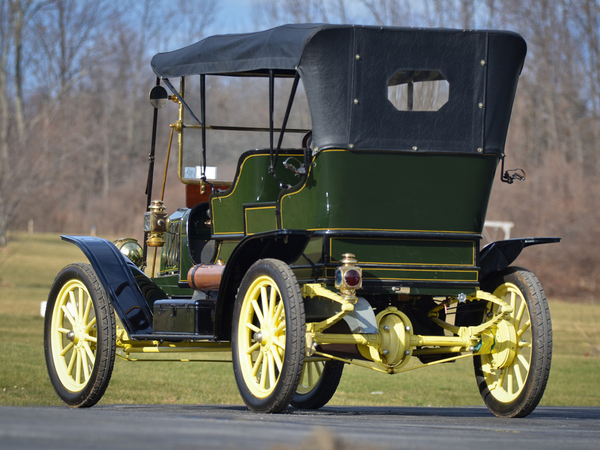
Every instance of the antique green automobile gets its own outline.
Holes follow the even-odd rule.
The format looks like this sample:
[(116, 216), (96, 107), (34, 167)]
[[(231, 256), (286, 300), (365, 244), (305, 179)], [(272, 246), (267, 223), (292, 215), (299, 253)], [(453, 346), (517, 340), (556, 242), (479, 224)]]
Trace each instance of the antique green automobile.
[[(508, 182), (525, 177), (521, 171), (504, 171), (504, 148), (514, 96), (526, 52), (524, 39), (512, 32), (439, 29), (420, 29), (308, 24), (283, 26), (257, 33), (213, 36), (182, 49), (154, 56), (151, 65), (158, 79), (150, 94), (154, 115), (143, 244), (131, 238), (112, 242), (94, 237), (62, 236), (82, 250), (90, 264), (70, 264), (59, 273), (49, 293), (45, 323), (45, 354), (50, 378), (59, 397), (70, 407), (90, 407), (99, 401), (108, 386), (116, 355), (128, 361), (179, 353), (182, 361), (207, 352), (230, 352), (237, 386), (248, 408), (257, 412), (279, 412), (289, 407), (312, 409), (323, 407), (334, 395), (346, 363), (390, 374), (469, 357), (474, 361), (475, 377), (485, 404), (497, 416), (524, 417), (533, 411), (542, 397), (549, 374), (552, 349), (551, 318), (544, 291), (532, 272), (511, 265), (526, 246), (560, 241), (556, 238), (528, 238), (499, 241), (479, 248), (491, 189), (499, 165), (501, 180)], [(177, 136), (179, 177), (186, 190), (185, 205), (169, 215), (162, 194), (158, 200), (152, 194), (158, 111), (164, 104), (177, 105), (178, 115), (170, 124), (171, 138)], [(262, 84), (269, 105), (262, 126), (211, 125), (211, 89), (206, 86), (216, 79), (224, 89), (251, 80)], [(237, 154), (231, 142), (212, 135), (246, 133), (265, 136), (263, 147), (255, 147), (250, 138)], [(306, 127), (288, 128), (295, 99), (304, 98), (311, 117)], [(284, 112), (275, 125), (276, 105)]]

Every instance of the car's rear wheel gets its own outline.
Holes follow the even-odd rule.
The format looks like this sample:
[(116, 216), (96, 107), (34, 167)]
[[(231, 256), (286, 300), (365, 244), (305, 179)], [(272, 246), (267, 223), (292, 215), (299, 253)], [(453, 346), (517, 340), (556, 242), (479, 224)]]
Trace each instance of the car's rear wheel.
[(344, 364), (338, 361), (328, 361), (318, 360), (316, 361), (305, 361), (300, 382), (291, 403), (295, 407), (301, 409), (318, 409), (328, 403), (336, 391), (342, 376)]
[(50, 379), (56, 392), (63, 402), (72, 407), (90, 407), (97, 403), (103, 395), (108, 385), (113, 370), (116, 344), (114, 312), (106, 293), (90, 264), (73, 264), (64, 268), (57, 276), (49, 294), (45, 318), (44, 337), (45, 358)]
[(263, 259), (254, 264), (245, 275), (240, 286), (235, 302), (232, 338), (233, 366), (237, 384), (243, 400), (250, 409), (257, 412), (272, 413), (279, 412), (287, 407), (296, 391), (302, 371), (305, 351), (305, 320), (302, 296), (295, 276), (287, 264), (276, 259)]
[[(474, 357), (474, 364), (477, 383), (481, 394), (487, 406), (495, 415), (503, 417), (524, 417), (531, 413), (542, 398), (549, 375), (552, 353), (552, 329), (549, 309), (545, 294), (540, 283), (533, 273), (521, 268), (509, 268), (495, 276), (485, 289), (501, 298), (513, 308), (513, 312), (494, 329), (494, 346), (491, 353)], [(485, 311), (486, 317), (491, 317), (497, 313), (498, 305), (489, 303)]]

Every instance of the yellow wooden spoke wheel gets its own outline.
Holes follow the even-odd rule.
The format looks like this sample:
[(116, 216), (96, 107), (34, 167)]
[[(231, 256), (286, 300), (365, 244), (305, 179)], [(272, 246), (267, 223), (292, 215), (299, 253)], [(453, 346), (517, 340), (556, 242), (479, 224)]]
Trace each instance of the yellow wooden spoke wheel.
[(327, 361), (326, 360), (305, 360), (301, 378), (296, 393), (291, 402), (292, 406), (302, 409), (317, 409), (328, 403), (335, 393), (342, 376), (344, 365), (338, 361)]
[(234, 319), (232, 339), (234, 372), (241, 396), (250, 409), (259, 412), (278, 412), (286, 408), (294, 394), (300, 378), (304, 357), (304, 337), (305, 329), (303, 303), (298, 284), (292, 271), (284, 262), (272, 259), (265, 259), (257, 262), (248, 270), (239, 289), (234, 310)]
[[(531, 272), (517, 268), (510, 268), (495, 277), (488, 287), (488, 291), (501, 298), (513, 308), (513, 312), (493, 329), (494, 343), (491, 353), (475, 357), (474, 361), (477, 381), (481, 394), (489, 409), (498, 416), (513, 417), (525, 417), (537, 406), (544, 392), (550, 369), (552, 349), (552, 335), (550, 313), (544, 292), (538, 280)], [(486, 307), (484, 320), (496, 314), (499, 306), (490, 304)]]
[(88, 407), (94, 405), (102, 396), (108, 384), (114, 363), (115, 349), (115, 323), (114, 314), (107, 296), (91, 267), (86, 264), (74, 264), (64, 268), (56, 278), (49, 295), (45, 323), (45, 355), (51, 381), (59, 397), (69, 406), (80, 407)]
[(323, 374), (325, 367), (326, 361), (305, 361), (302, 373), (300, 382), (297, 389), (297, 394), (301, 395), (305, 395), (310, 393), (316, 388)]

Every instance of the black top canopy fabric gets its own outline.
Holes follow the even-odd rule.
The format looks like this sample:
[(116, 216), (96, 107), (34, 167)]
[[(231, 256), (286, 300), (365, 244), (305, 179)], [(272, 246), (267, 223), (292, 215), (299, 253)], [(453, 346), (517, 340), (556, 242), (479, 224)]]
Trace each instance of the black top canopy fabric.
[[(199, 74), (228, 75), (266, 75), (271, 69), (276, 76), (293, 76), (296, 72), (301, 76), (311, 112), (313, 131), (313, 144), (320, 149), (339, 148), (362, 150), (482, 153), (503, 153), (513, 100), (526, 52), (526, 44), (518, 34), (504, 31), (491, 31), (373, 27), (346, 25), (299, 24), (282, 26), (256, 33), (213, 36), (179, 50), (157, 54), (151, 64), (154, 71), (161, 79)], [(405, 82), (397, 73), (415, 73), (420, 71), (439, 72), (450, 85), (449, 101), (439, 111), (398, 111), (388, 99), (388, 85)]]
[(269, 69), (273, 69), (276, 75), (294, 75), (306, 42), (317, 32), (333, 26), (318, 24), (298, 24), (296, 25), (287, 25), (256, 33), (221, 35), (212, 36), (189, 46), (170, 52), (157, 54), (153, 58), (151, 64), (154, 71), (161, 78), (179, 77), (200, 74), (211, 74), (268, 73)]

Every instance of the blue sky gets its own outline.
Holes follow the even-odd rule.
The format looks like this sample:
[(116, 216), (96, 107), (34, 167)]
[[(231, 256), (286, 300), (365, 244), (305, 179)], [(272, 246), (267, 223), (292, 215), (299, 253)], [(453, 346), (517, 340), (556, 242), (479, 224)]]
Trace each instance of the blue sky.
[[(255, 14), (254, 5), (261, 2), (261, 0), (220, 0), (218, 5), (219, 11), (218, 16), (219, 28), (215, 33), (225, 33), (248, 32), (257, 31), (255, 21)], [(344, 4), (349, 18), (354, 17), (363, 17), (365, 20), (359, 20), (360, 23), (364, 23), (367, 17), (370, 19), (370, 14), (367, 14), (363, 4), (358, 0), (345, 0)], [(332, 0), (322, 0), (327, 3)]]
[(219, 9), (218, 18), (223, 27), (222, 31), (227, 33), (232, 32), (246, 32), (255, 31), (255, 27), (253, 19), (253, 8), (252, 6), (255, 2), (255, 0), (219, 0)]

